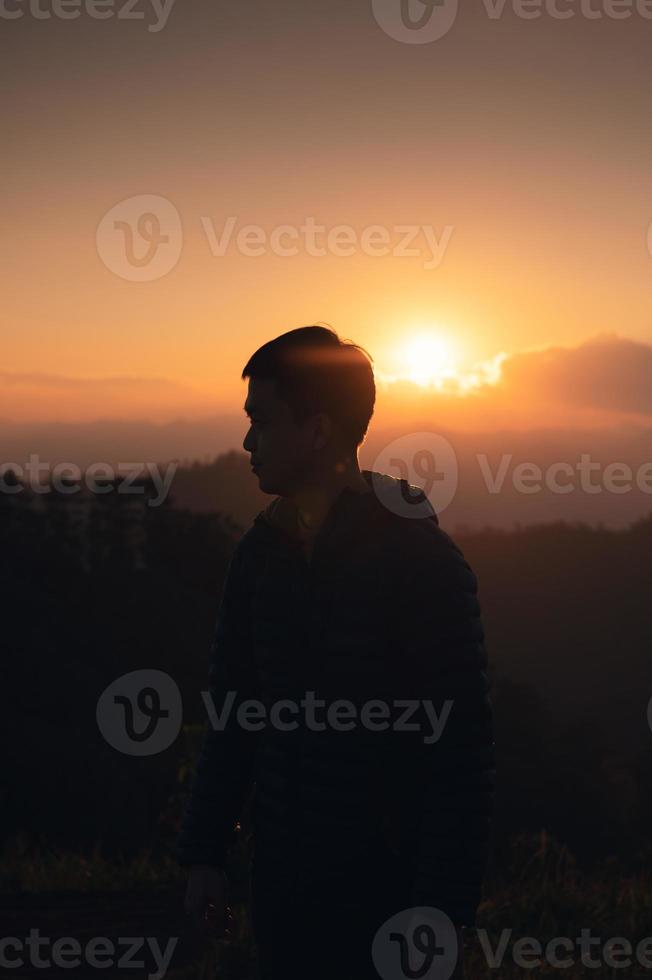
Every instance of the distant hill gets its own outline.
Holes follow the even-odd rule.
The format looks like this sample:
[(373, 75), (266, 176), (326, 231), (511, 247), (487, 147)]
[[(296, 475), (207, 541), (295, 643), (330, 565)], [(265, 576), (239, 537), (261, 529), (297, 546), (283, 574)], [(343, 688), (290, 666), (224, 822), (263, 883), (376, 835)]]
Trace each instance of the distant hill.
[[(400, 475), (398, 466), (390, 464), (395, 456), (406, 462), (409, 481), (421, 485), (417, 453), (432, 453), (432, 468), (439, 471), (445, 462), (438, 449), (442, 437), (448, 442), (456, 470), (456, 486), (452, 501), (442, 510), (437, 500), (442, 485), (436, 473), (430, 498), (446, 529), (496, 527), (503, 528), (559, 521), (580, 522), (622, 529), (652, 513), (652, 428), (631, 424), (609, 429), (551, 429), (462, 432), (441, 428), (434, 418), (414, 416), (410, 430), (398, 425), (372, 426), (359, 455), (362, 467)], [(0, 463), (23, 463), (32, 453), (52, 465), (65, 460), (86, 468), (92, 462), (179, 464), (171, 492), (178, 505), (200, 512), (224, 511), (246, 527), (271, 497), (261, 493), (241, 445), (247, 429), (241, 416), (226, 416), (198, 421), (179, 421), (163, 425), (141, 422), (96, 422), (91, 424), (38, 426), (5, 425), (0, 436)], [(584, 475), (590, 488), (582, 487), (581, 459), (589, 468)]]

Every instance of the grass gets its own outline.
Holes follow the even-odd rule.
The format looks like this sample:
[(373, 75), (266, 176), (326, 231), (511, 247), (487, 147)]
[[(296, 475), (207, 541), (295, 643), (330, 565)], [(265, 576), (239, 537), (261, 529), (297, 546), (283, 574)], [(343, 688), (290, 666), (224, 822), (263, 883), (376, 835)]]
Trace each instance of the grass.
[[(486, 882), (485, 898), (478, 912), (477, 932), (469, 929), (465, 944), (465, 977), (469, 980), (492, 977), (502, 980), (528, 976), (600, 977), (652, 977), (652, 969), (638, 964), (634, 956), (632, 967), (610, 967), (603, 962), (598, 969), (581, 963), (579, 947), (572, 952), (559, 950), (558, 956), (570, 956), (574, 965), (562, 969), (545, 963), (533, 970), (516, 965), (512, 956), (513, 944), (521, 937), (535, 937), (542, 946), (555, 937), (567, 937), (574, 941), (584, 927), (602, 940), (594, 955), (602, 957), (602, 943), (612, 937), (626, 937), (634, 946), (652, 934), (652, 863), (650, 851), (641, 856), (641, 867), (634, 873), (625, 871), (618, 859), (608, 858), (590, 870), (582, 869), (564, 846), (544, 832), (515, 838), (504, 866)], [(127, 894), (136, 906), (154, 892), (170, 895), (181, 905), (186, 873), (177, 866), (172, 856), (144, 851), (131, 861), (108, 861), (98, 850), (86, 855), (45, 850), (28, 850), (25, 840), (15, 839), (3, 854), (0, 890), (32, 898), (35, 904), (43, 893), (77, 893), (82, 903), (94, 895)], [(234, 855), (231, 872), (234, 933), (229, 943), (207, 939), (189, 960), (173, 964), (167, 975), (168, 980), (253, 980), (255, 976), (255, 950), (249, 922), (247, 895), (248, 844), (243, 835)], [(481, 934), (496, 950), (503, 930), (511, 930), (503, 962), (492, 970), (481, 947)], [(70, 906), (65, 913), (70, 921)]]

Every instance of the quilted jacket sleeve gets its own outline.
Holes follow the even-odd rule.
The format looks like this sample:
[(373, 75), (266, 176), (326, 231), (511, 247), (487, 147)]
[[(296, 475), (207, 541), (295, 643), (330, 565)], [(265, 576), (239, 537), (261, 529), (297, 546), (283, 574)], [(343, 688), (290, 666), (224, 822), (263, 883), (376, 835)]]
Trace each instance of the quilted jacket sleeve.
[[(456, 924), (474, 926), (488, 857), (494, 799), (495, 773), (492, 708), (488, 695), (487, 659), (475, 576), (463, 555), (447, 534), (439, 529), (432, 535), (432, 548), (413, 564), (401, 590), (402, 658), (405, 683), (415, 698), (430, 703), (430, 716), (422, 709), (419, 716), (423, 729), (415, 755), (418, 760), (421, 807), (417, 820), (418, 831), (416, 871), (413, 889), (414, 905), (430, 905), (444, 911)], [(433, 710), (441, 726), (432, 724)]]
[(253, 775), (256, 740), (256, 733), (239, 725), (236, 713), (240, 704), (248, 698), (258, 698), (253, 662), (249, 610), (249, 596), (244, 571), (242, 549), (240, 543), (233, 554), (228, 570), (211, 648), (209, 683), (213, 717), (227, 718), (215, 727), (210, 719), (198, 761), (196, 776), (177, 844), (177, 856), (181, 865), (205, 864), (224, 868), (229, 850), (235, 840), (235, 830)]

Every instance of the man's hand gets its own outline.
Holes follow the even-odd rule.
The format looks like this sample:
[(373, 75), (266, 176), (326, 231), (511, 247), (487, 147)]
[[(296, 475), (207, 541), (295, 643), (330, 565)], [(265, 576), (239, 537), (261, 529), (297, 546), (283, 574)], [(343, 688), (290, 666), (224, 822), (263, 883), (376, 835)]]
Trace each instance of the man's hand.
[(204, 865), (195, 865), (190, 868), (184, 905), (186, 913), (191, 917), (195, 926), (204, 933), (218, 938), (229, 937), (232, 922), (231, 911), (227, 903), (228, 893), (228, 880), (224, 871), (215, 867)]

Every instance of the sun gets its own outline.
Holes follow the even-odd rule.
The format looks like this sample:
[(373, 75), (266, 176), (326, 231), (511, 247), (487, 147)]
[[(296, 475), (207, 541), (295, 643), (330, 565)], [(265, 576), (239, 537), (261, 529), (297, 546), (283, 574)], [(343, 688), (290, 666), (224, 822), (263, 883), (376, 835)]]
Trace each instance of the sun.
[(423, 333), (412, 338), (399, 349), (397, 359), (399, 363), (399, 377), (424, 387), (435, 387), (440, 389), (459, 381), (455, 352), (449, 340), (439, 335)]
[(488, 360), (477, 362), (471, 366), (464, 365), (457, 338), (454, 342), (444, 331), (426, 329), (408, 335), (386, 352), (388, 356), (387, 363), (393, 367), (390, 373), (376, 368), (375, 373), (377, 380), (386, 385), (407, 381), (430, 392), (435, 391), (447, 396), (465, 396), (499, 384), (502, 378), (502, 363), (508, 355), (502, 351)]

